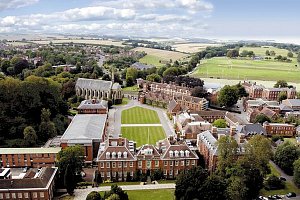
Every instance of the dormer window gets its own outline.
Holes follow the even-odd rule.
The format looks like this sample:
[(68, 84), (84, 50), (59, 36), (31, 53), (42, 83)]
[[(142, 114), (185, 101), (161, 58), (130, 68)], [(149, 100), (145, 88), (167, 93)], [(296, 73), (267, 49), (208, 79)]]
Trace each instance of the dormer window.
[(121, 158), (122, 154), (121, 152), (118, 152), (118, 158)]
[(107, 152), (106, 155), (106, 159), (110, 159), (110, 152)]
[(112, 152), (112, 158), (115, 159), (116, 157), (116, 152)]

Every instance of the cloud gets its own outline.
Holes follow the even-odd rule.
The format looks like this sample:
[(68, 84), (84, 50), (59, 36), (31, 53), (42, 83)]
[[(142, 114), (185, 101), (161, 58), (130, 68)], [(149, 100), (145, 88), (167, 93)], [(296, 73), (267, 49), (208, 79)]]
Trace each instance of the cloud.
[(206, 19), (202, 16), (209, 16), (213, 8), (212, 4), (203, 0), (154, 0), (150, 1), (142, 0), (100, 0), (87, 7), (68, 9), (63, 11), (44, 14), (43, 13), (18, 16), (7, 16), (0, 18), (0, 32), (20, 32), (24, 33), (28, 32), (53, 33), (73, 33), (114, 34), (120, 34), (136, 36), (154, 35), (157, 36), (189, 36), (203, 33), (207, 30)]
[(1, 0), (0, 3), (0, 11), (3, 10), (14, 8), (17, 8), (29, 6), (29, 5), (34, 4), (40, 1), (38, 0)]

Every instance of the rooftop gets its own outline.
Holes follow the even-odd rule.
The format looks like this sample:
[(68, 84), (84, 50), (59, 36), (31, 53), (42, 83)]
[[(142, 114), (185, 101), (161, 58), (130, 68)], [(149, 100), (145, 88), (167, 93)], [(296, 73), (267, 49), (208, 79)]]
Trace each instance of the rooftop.
[(112, 87), (112, 81), (108, 81), (95, 79), (91, 79), (79, 78), (78, 79), (76, 83), (76, 87), (83, 88), (85, 88), (93, 90), (107, 91), (111, 89)]
[(101, 140), (102, 134), (104, 130), (107, 118), (107, 114), (77, 114), (72, 121), (65, 132), (62, 137), (62, 141), (67, 140), (68, 140), (68, 143), (91, 143), (93, 139), (97, 140)]
[(41, 154), (54, 153), (58, 153), (61, 149), (61, 147), (51, 147), (49, 148), (0, 148), (0, 155), (3, 154), (35, 154), (39, 153)]
[(77, 109), (107, 109), (108, 105), (108, 102), (104, 100), (99, 100), (93, 99), (91, 100), (85, 100), (81, 102)]

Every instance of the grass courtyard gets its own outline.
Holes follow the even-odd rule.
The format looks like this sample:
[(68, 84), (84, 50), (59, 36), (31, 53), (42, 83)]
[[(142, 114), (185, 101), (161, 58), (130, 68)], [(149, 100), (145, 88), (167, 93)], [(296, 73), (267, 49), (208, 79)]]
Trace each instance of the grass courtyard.
[(155, 144), (157, 141), (165, 138), (165, 133), (162, 127), (160, 126), (148, 126), (138, 127), (134, 126), (132, 127), (121, 127), (121, 132), (123, 137), (127, 138), (127, 139), (136, 141), (137, 145), (137, 147), (141, 146), (144, 144)]
[(126, 110), (123, 110), (121, 116), (121, 123), (124, 124), (160, 124), (160, 121), (157, 112), (152, 110), (140, 107), (137, 106), (137, 107), (130, 108)]
[[(158, 189), (156, 190), (138, 190), (126, 191), (130, 200), (142, 200), (171, 200), (175, 199), (174, 194), (174, 189)], [(104, 196), (104, 192), (100, 192), (100, 193), (102, 197)]]
[(198, 68), (194, 71), (193, 76), (198, 77), (211, 78), (209, 77), (224, 79), (249, 80), (265, 80), (274, 81), (282, 79), (292, 82), (298, 83), (300, 75), (300, 68), (295, 66), (295, 62), (290, 63), (282, 62), (271, 60), (263, 60), (241, 59), (230, 59), (226, 57), (216, 57), (211, 59), (203, 60)]

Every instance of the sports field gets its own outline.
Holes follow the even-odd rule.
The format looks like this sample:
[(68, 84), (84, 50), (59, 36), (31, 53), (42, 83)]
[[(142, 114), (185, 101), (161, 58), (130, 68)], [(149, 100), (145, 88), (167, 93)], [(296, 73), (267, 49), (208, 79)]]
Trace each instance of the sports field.
[(292, 82), (299, 83), (300, 81), (300, 67), (294, 66), (297, 64), (294, 60), (292, 63), (281, 62), (272, 60), (263, 60), (241, 59), (230, 59), (226, 57), (217, 57), (210, 59), (206, 60), (202, 60), (200, 65), (195, 70), (192, 75), (196, 77), (233, 79), (244, 80), (267, 80), (274, 81), (282, 79)]
[(136, 106), (136, 107), (131, 108), (126, 110), (123, 110), (121, 116), (121, 123), (124, 124), (160, 124), (160, 121), (157, 112), (152, 110)]
[(165, 133), (162, 127), (160, 126), (149, 126), (137, 127), (131, 126), (133, 127), (121, 127), (121, 132), (123, 137), (127, 138), (127, 139), (136, 141), (137, 145), (137, 147), (141, 146), (144, 144), (155, 144), (157, 141), (165, 138)]

